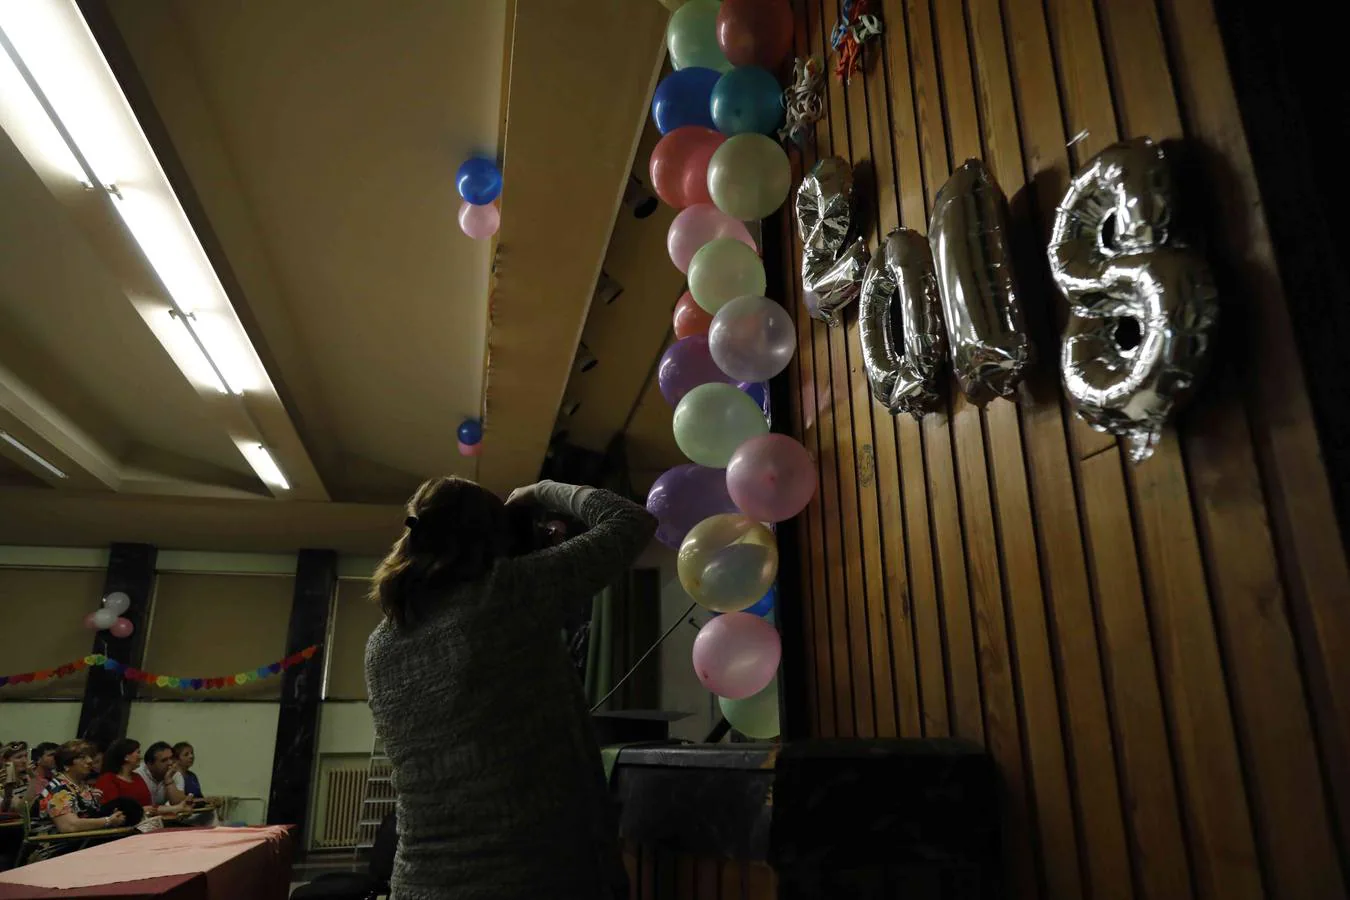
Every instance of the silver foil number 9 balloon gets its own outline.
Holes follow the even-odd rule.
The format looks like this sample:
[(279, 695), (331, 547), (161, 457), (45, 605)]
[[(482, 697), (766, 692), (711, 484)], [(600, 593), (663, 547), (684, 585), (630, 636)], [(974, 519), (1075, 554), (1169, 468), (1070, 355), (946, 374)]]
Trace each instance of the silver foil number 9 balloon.
[(864, 364), (875, 398), (893, 413), (907, 412), (917, 418), (937, 408), (940, 399), (939, 380), (946, 349), (940, 297), (928, 240), (918, 232), (903, 227), (890, 233), (874, 254), (864, 276), (859, 303), (859, 332)]
[(940, 286), (942, 303), (955, 372), (963, 392), (974, 402), (982, 405), (996, 397), (1011, 397), (1036, 356), (1025, 323), (1011, 261), (1006, 198), (983, 162), (971, 159), (959, 167), (938, 193), (931, 217), (929, 237)]
[(851, 166), (840, 158), (826, 158), (818, 162), (803, 180), (796, 193), (795, 212), (803, 246), (801, 277), (810, 316), (833, 325), (839, 325), (842, 310), (858, 296), (861, 281), (869, 258), (865, 243), (858, 237), (853, 205), (853, 181)]
[(1178, 241), (1172, 232), (1173, 190), (1169, 167), (1161, 149), (1145, 137), (1112, 145), (1093, 159), (1073, 180), (1056, 213), (1048, 254), (1054, 281), (1069, 303), (1070, 316), (1061, 353), (1064, 385), (1075, 411), (1094, 429), (1126, 437), (1129, 458), (1136, 464), (1150, 457), (1171, 411), (1189, 392), (1203, 368), (1219, 306), (1210, 270), (1202, 255)]

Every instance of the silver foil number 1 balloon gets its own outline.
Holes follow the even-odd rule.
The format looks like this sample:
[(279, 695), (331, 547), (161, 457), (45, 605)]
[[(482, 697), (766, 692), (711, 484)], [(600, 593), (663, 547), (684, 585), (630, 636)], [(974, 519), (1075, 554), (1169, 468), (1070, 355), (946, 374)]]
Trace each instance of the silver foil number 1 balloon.
[(856, 234), (858, 230), (853, 203), (853, 181), (851, 166), (840, 158), (826, 158), (818, 162), (803, 180), (796, 193), (795, 210), (799, 232), (803, 243), (801, 277), (809, 313), (812, 317), (832, 325), (840, 324), (842, 310), (858, 296), (860, 285), (869, 257), (865, 244)]
[(1130, 459), (1137, 464), (1151, 455), (1169, 415), (1195, 384), (1207, 357), (1210, 332), (1218, 314), (1217, 294), (1207, 262), (1201, 254), (1178, 241), (1172, 231), (1173, 191), (1169, 167), (1161, 149), (1145, 137), (1109, 146), (1075, 176), (1056, 213), (1048, 256), (1054, 280), (1069, 303), (1070, 316), (1061, 353), (1064, 385), (1075, 411), (1094, 429), (1126, 437)]
[(929, 236), (938, 277), (954, 368), (962, 390), (972, 402), (982, 405), (996, 397), (1013, 397), (1027, 367), (1034, 361), (1034, 348), (1027, 331), (1011, 260), (1006, 197), (983, 162), (972, 159), (960, 166), (940, 190), (932, 212)]
[(940, 399), (939, 380), (946, 349), (939, 291), (928, 240), (915, 230), (900, 228), (890, 233), (873, 256), (864, 276), (859, 303), (859, 332), (864, 364), (874, 397), (893, 413), (907, 412), (917, 418), (937, 408)]

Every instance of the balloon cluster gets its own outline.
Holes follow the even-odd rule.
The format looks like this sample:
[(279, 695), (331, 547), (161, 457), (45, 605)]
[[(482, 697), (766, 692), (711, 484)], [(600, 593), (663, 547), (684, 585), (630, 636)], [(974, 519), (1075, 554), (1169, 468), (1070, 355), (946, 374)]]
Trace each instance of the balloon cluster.
[(463, 233), (476, 240), (484, 240), (495, 234), (500, 227), (500, 212), (495, 202), (501, 193), (503, 181), (501, 172), (493, 160), (474, 156), (460, 165), (456, 177), (456, 184), (463, 201), (458, 214), (458, 220)]
[(483, 434), (481, 421), (473, 418), (466, 418), (457, 428), (458, 450), (461, 456), (468, 457), (476, 457), (481, 455)]
[(97, 631), (108, 631), (114, 638), (129, 638), (134, 632), (134, 624), (122, 615), (130, 608), (131, 602), (130, 597), (124, 592), (118, 591), (110, 593), (102, 599), (101, 608), (86, 615), (83, 621), (86, 628)]
[(674, 310), (675, 342), (662, 357), (657, 372), (659, 389), (672, 407), (675, 442), (692, 463), (667, 470), (652, 487), (646, 505), (659, 521), (658, 540), (678, 550), (680, 583), (696, 602), (716, 614), (694, 641), (693, 666), (701, 682), (722, 699), (729, 722), (747, 735), (767, 738), (777, 735), (776, 673), (782, 650), (776, 627), (764, 617), (773, 611), (779, 549), (771, 525), (798, 514), (816, 492), (816, 467), (800, 442), (769, 431), (765, 382), (784, 371), (796, 349), (796, 330), (788, 313), (766, 294), (766, 273), (748, 222), (778, 211), (789, 194), (791, 178), (787, 156), (773, 136), (784, 123), (783, 91), (774, 72), (787, 56), (792, 40), (792, 16), (787, 0), (688, 0), (672, 16), (666, 40), (675, 72), (662, 81), (653, 100), (652, 115), (662, 137), (650, 159), (651, 181), (660, 199), (680, 210), (670, 227), (666, 245), (673, 264), (687, 276), (688, 288)]

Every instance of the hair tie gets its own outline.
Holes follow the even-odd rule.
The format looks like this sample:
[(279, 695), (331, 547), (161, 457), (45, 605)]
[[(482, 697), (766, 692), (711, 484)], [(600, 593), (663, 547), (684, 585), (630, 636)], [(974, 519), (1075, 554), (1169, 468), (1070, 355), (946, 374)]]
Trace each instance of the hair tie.
[(411, 531), (416, 527), (419, 521), (418, 516), (410, 515), (405, 518), (405, 526)]

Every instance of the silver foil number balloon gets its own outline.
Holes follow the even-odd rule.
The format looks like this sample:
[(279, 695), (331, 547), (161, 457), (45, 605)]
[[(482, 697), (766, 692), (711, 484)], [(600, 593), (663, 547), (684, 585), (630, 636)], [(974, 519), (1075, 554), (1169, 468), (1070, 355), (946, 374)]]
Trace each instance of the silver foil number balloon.
[(915, 230), (900, 228), (890, 233), (875, 252), (864, 275), (859, 302), (859, 332), (864, 364), (874, 397), (894, 414), (904, 412), (919, 418), (937, 408), (940, 401), (939, 378), (946, 351), (940, 296), (928, 240)]
[(803, 243), (801, 277), (810, 316), (833, 325), (839, 325), (842, 310), (858, 296), (861, 282), (869, 257), (865, 244), (856, 234), (858, 230), (854, 215), (852, 170), (848, 163), (838, 158), (826, 158), (818, 162), (803, 180), (796, 193), (795, 208), (798, 227)]
[(931, 217), (929, 238), (935, 263), (954, 368), (962, 390), (972, 402), (982, 405), (996, 397), (1012, 397), (1034, 357), (1034, 348), (1027, 331), (1011, 261), (1006, 198), (983, 162), (971, 159), (958, 168), (938, 193)]
[(1048, 254), (1054, 281), (1069, 303), (1070, 316), (1061, 353), (1064, 385), (1075, 410), (1092, 428), (1125, 437), (1130, 459), (1137, 464), (1151, 455), (1171, 411), (1189, 392), (1203, 368), (1219, 306), (1211, 272), (1204, 257), (1175, 238), (1172, 231), (1173, 191), (1169, 167), (1161, 149), (1145, 137), (1108, 146), (1075, 176), (1056, 213)]

